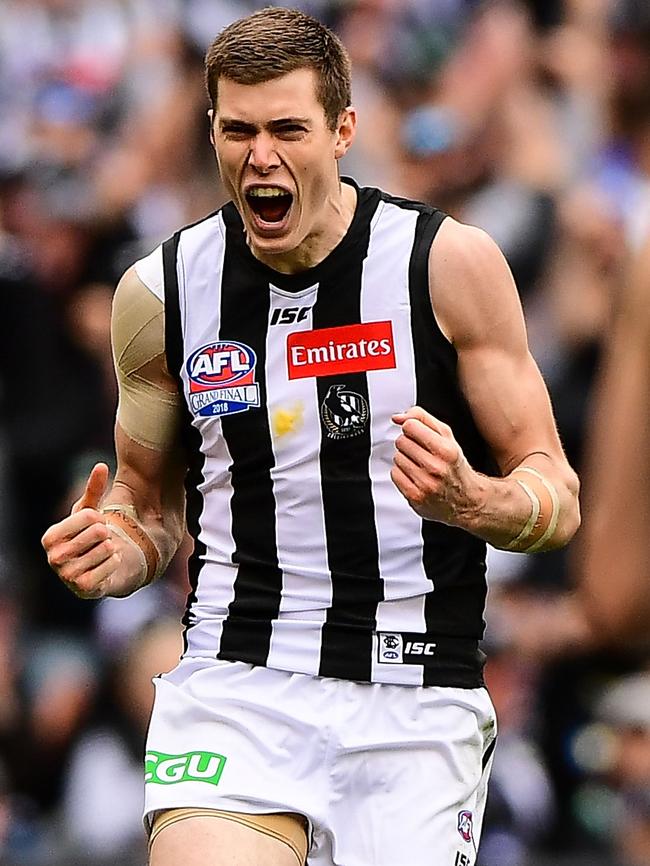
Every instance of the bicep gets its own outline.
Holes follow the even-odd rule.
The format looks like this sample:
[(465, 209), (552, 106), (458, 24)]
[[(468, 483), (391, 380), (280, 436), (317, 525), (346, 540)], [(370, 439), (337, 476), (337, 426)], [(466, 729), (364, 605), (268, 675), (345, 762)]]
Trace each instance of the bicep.
[(537, 365), (528, 350), (514, 351), (505, 346), (486, 343), (459, 350), (459, 375), (460, 383), (478, 428), (490, 448), (503, 475), (507, 474), (530, 454), (541, 453), (555, 460), (564, 460), (547, 390)]
[(507, 473), (532, 452), (542, 452), (554, 460), (565, 461), (556, 429), (547, 389), (537, 366), (529, 351), (523, 314), (516, 287), (508, 266), (498, 247), (483, 231), (453, 222), (442, 226), (431, 252), (432, 303), (440, 325), (457, 351), (459, 382), (478, 428), (491, 450), (503, 474)]

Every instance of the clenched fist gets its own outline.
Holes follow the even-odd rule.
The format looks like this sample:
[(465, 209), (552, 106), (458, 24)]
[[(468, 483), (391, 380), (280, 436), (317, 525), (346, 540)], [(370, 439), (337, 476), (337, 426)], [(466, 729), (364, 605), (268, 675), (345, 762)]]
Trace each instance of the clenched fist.
[(392, 421), (401, 427), (401, 432), (396, 441), (396, 449), (391, 476), (394, 483), (418, 515), (427, 520), (435, 520), (451, 525), (463, 526), (467, 524), (480, 506), (481, 486), (478, 482), (479, 476), (470, 466), (448, 425), (440, 421), (420, 407), (416, 406), (405, 412), (392, 415)]
[(121, 595), (118, 575), (125, 559), (136, 558), (135, 568), (141, 568), (141, 553), (133, 545), (116, 536), (107, 523), (106, 517), (98, 508), (108, 486), (109, 470), (105, 463), (97, 463), (91, 472), (82, 495), (73, 506), (70, 515), (48, 529), (41, 540), (50, 565), (65, 585), (78, 596), (85, 599), (100, 598), (106, 595)]

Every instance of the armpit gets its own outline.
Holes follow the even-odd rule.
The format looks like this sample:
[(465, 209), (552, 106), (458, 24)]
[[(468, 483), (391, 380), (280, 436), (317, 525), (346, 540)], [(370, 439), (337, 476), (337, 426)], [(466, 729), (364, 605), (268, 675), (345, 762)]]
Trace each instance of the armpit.
[(176, 440), (181, 404), (181, 398), (166, 368), (164, 348), (164, 307), (160, 300), (148, 290), (132, 268), (121, 280), (114, 297), (112, 321), (112, 335), (114, 359), (119, 391), (117, 419), (124, 432), (138, 444), (159, 451), (171, 449)]

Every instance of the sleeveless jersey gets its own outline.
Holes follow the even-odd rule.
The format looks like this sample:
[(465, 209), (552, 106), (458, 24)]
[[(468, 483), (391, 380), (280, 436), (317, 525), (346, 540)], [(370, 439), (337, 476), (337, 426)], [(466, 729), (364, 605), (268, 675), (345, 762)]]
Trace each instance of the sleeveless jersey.
[(232, 202), (162, 244), (167, 363), (184, 397), (184, 441), (188, 453), (187, 524), (196, 544), (190, 562), (191, 591), (184, 620), (186, 654), (209, 656), (319, 676), (413, 685), (446, 685), (472, 688), (482, 684), (483, 655), (479, 648), (486, 591), (484, 542), (459, 529), (419, 518), (389, 478), (398, 430), (390, 416), (416, 403), (449, 425), (472, 466), (482, 472), (491, 468), (488, 450), (476, 428), (456, 377), (456, 353), (435, 322), (428, 287), (428, 253), (444, 213), (420, 204), (388, 196), (375, 188), (360, 188), (353, 222), (336, 248), (317, 266), (295, 275), (282, 275), (255, 259), (246, 243), (242, 221)]

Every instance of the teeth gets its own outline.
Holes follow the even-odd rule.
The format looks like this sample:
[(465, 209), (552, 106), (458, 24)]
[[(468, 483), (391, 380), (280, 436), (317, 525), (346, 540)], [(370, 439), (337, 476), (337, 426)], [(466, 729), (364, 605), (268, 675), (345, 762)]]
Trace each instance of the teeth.
[(248, 190), (248, 195), (255, 197), (278, 197), (289, 194), (285, 190), (275, 187), (254, 187)]

